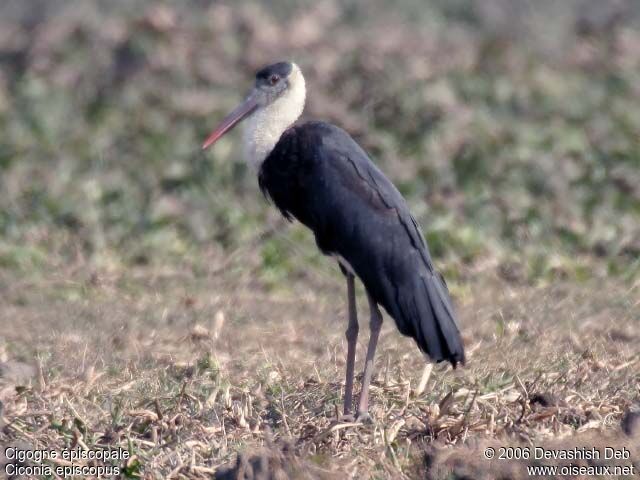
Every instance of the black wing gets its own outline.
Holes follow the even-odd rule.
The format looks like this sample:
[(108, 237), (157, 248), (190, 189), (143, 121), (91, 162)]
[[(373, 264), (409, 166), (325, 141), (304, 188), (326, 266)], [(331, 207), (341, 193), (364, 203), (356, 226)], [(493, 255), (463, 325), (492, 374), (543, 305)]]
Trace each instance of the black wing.
[(321, 122), (309, 122), (292, 128), (286, 132), (263, 164), (259, 178), (260, 186), (287, 218), (295, 217), (313, 231), (319, 248), (326, 254), (338, 254), (349, 263), (372, 296), (395, 320), (400, 332), (415, 339), (419, 347), (436, 361), (464, 362), (464, 351), (448, 290), (441, 277), (434, 269), (425, 240), (402, 195), (351, 137), (343, 129)]

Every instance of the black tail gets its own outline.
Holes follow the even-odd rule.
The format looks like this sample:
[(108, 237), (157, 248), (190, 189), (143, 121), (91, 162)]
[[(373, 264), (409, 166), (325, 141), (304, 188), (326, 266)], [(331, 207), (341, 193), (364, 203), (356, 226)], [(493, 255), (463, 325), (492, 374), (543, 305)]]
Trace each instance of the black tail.
[(425, 271), (417, 271), (411, 283), (412, 287), (398, 291), (397, 298), (401, 312), (402, 320), (397, 322), (401, 332), (414, 338), (420, 349), (436, 362), (449, 361), (455, 368), (458, 363), (464, 364), (465, 360), (464, 348), (457, 324), (455, 314), (448, 290), (440, 274), (434, 271)]

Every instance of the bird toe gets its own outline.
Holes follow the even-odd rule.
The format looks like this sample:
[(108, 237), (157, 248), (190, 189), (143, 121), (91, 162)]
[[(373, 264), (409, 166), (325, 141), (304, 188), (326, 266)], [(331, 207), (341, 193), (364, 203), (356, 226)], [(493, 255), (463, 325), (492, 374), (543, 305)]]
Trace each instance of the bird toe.
[(361, 411), (356, 415), (355, 420), (356, 422), (366, 424), (372, 424), (374, 423), (373, 419), (369, 413), (368, 411)]
[(338, 421), (342, 423), (353, 423), (357, 421), (355, 416), (352, 414), (343, 414), (338, 417)]

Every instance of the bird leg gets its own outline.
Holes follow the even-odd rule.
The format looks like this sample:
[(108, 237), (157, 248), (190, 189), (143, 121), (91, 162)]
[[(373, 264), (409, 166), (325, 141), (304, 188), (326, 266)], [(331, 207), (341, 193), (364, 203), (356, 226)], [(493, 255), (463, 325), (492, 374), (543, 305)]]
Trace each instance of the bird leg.
[(355, 360), (357, 340), (359, 329), (357, 314), (355, 294), (355, 279), (352, 273), (346, 272), (347, 282), (348, 314), (348, 326), (345, 333), (347, 341), (347, 352), (346, 375), (344, 402), (344, 415), (350, 415), (353, 401), (353, 387)]
[(382, 316), (377, 304), (368, 291), (367, 293), (368, 300), (370, 311), (370, 338), (367, 351), (366, 360), (362, 383), (362, 388), (359, 400), (359, 404), (357, 418), (361, 419), (368, 416), (369, 385), (371, 381), (373, 370), (374, 358), (379, 335), (383, 320)]

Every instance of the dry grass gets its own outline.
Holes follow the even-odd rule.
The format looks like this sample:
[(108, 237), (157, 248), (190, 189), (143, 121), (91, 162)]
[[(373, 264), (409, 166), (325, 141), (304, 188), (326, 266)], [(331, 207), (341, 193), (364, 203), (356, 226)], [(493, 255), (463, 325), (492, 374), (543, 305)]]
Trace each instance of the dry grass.
[[(345, 309), (341, 281), (337, 275), (311, 272), (289, 289), (265, 293), (251, 277), (250, 269), (231, 269), (198, 277), (188, 272), (133, 271), (128, 275), (86, 273), (83, 269), (56, 274), (46, 280), (0, 277), (0, 328), (4, 333), (0, 353), (0, 399), (3, 405), (0, 442), (53, 449), (75, 446), (88, 449), (123, 446), (135, 456), (128, 461), (128, 475), (149, 478), (210, 478), (218, 468), (220, 478), (335, 478), (338, 474), (358, 478), (415, 477), (446, 478), (453, 470), (459, 479), (480, 468), (504, 468), (512, 478), (521, 466), (493, 465), (481, 458), (481, 445), (541, 445), (550, 442), (589, 443), (595, 436), (637, 446), (637, 437), (621, 435), (619, 426), (625, 412), (637, 402), (640, 389), (640, 346), (638, 286), (607, 283), (539, 287), (507, 285), (488, 272), (475, 274), (480, 279), (457, 289), (469, 365), (454, 372), (443, 366), (433, 367), (422, 392), (424, 362), (411, 341), (400, 337), (391, 321), (385, 321), (372, 390), (373, 425), (348, 425), (335, 423), (343, 389)], [(367, 328), (362, 329), (359, 359), (366, 344)], [(239, 468), (223, 471), (219, 467), (230, 461)], [(251, 458), (251, 452), (266, 446), (266, 452)], [(368, 317), (361, 301), (361, 323)]]
[[(638, 2), (496, 0), (442, 1), (322, 0), (318, 2), (202, 2), (28, 0), (0, 3), (0, 335), (0, 443), (50, 449), (124, 447), (134, 456), (124, 466), (126, 477), (173, 478), (477, 478), (483, 475), (513, 478), (524, 475), (522, 464), (484, 461), (481, 450), (489, 445), (595, 444), (596, 440), (638, 448), (631, 406), (639, 403), (640, 151), (640, 38)], [(404, 193), (455, 293), (470, 359), (467, 366), (454, 372), (442, 365), (428, 370), (416, 347), (385, 322), (372, 389), (372, 425), (335, 424), (342, 396), (345, 356), (344, 280), (316, 250), (312, 237), (298, 225), (281, 234), (283, 219), (256, 192), (255, 177), (239, 163), (239, 150), (230, 137), (204, 156), (199, 147), (209, 128), (239, 100), (257, 66), (287, 57), (300, 63), (310, 86), (306, 115), (334, 122), (352, 133)], [(361, 302), (360, 361), (367, 339), (365, 300)]]

